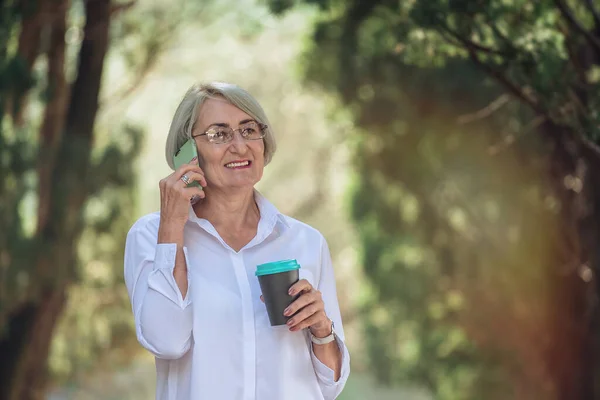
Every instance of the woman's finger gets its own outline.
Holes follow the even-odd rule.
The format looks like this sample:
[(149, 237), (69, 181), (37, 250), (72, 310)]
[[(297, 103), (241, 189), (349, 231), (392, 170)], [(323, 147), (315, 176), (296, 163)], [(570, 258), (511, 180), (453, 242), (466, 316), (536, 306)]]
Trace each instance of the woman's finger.
[(206, 195), (204, 191), (200, 188), (198, 188), (194, 186), (189, 186), (191, 187), (183, 188), (183, 192), (184, 192), (186, 198), (190, 199), (190, 200), (196, 197), (203, 198), (205, 198)]
[(315, 302), (308, 305), (303, 308), (299, 311), (291, 318), (287, 321), (287, 325), (292, 328), (300, 324), (305, 320), (309, 318), (314, 314), (318, 312), (323, 310), (322, 306)]
[(180, 180), (183, 175), (188, 173), (193, 172), (200, 174), (204, 176), (204, 171), (196, 164), (183, 164), (176, 170), (170, 176), (173, 181)]
[[(188, 184), (195, 181), (197, 182), (203, 187), (207, 186), (207, 183), (205, 178), (204, 175), (199, 173), (195, 171), (190, 171), (186, 173), (183, 175), (187, 176), (189, 182)], [(182, 178), (183, 176), (179, 178), (179, 180), (178, 184), (183, 187), (187, 186), (186, 185), (186, 184)]]
[(290, 287), (288, 293), (293, 296), (301, 292), (308, 292), (312, 290), (313, 288), (311, 284), (305, 279), (301, 279)]
[[(182, 178), (185, 174), (188, 178), (189, 182), (196, 181), (201, 181), (206, 183), (203, 174), (194, 169), (189, 169), (184, 173), (178, 176), (178, 172), (174, 172), (170, 175), (162, 180), (160, 186), (161, 190), (165, 190), (169, 191), (173, 190), (180, 191), (187, 186), (186, 185)], [(194, 179), (191, 178), (194, 177)]]
[(264, 299), (263, 295), (260, 295), (260, 300), (264, 303), (265, 302)]
[(284, 316), (291, 316), (299, 310), (316, 301), (321, 300), (320, 292), (314, 290), (310, 292), (305, 293), (300, 296), (291, 304), (284, 311)]
[(327, 318), (325, 314), (320, 312), (319, 312), (312, 315), (311, 316), (295, 326), (289, 329), (292, 331), (298, 331), (303, 329), (308, 328), (321, 322)]

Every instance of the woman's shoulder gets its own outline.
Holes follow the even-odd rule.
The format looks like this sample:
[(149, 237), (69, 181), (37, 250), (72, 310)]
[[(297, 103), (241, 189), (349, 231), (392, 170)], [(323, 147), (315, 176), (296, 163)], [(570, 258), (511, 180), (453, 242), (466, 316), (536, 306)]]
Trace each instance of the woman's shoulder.
[(304, 235), (307, 235), (316, 239), (320, 240), (324, 240), (324, 235), (316, 228), (304, 222), (294, 218), (287, 215), (281, 214), (281, 215), (285, 222), (287, 226), (291, 229), (294, 234), (300, 233)]
[(157, 233), (158, 231), (160, 220), (160, 212), (157, 211), (143, 216), (138, 219), (131, 227), (128, 234), (133, 234), (137, 232), (153, 232)]

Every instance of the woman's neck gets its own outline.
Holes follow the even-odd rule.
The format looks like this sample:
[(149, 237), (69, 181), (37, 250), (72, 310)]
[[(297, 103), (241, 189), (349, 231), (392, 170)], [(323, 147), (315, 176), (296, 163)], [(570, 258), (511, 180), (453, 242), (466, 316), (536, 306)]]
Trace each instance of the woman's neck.
[(245, 189), (233, 192), (225, 192), (212, 188), (206, 191), (206, 197), (194, 206), (194, 211), (199, 218), (203, 218), (207, 220), (219, 230), (224, 229), (231, 232), (237, 232), (247, 228), (251, 228), (256, 229), (260, 216), (259, 209), (255, 202), (253, 188)]

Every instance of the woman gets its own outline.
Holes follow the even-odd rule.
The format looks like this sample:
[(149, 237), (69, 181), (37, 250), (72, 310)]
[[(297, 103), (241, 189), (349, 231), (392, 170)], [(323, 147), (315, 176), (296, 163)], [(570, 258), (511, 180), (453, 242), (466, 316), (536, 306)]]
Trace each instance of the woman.
[[(238, 399), (242, 400), (335, 399), (341, 392), (349, 374), (349, 355), (345, 344), (330, 253), (322, 235), (311, 227), (282, 214), (254, 189), (275, 150), (275, 141), (262, 108), (250, 94), (234, 85), (223, 82), (192, 86), (176, 111), (167, 137), (166, 152), (167, 163), (174, 169), (173, 156), (186, 141), (193, 137), (198, 151), (198, 162), (184, 165), (160, 181), (161, 208), (159, 212), (145, 216), (135, 223), (128, 234), (125, 253), (125, 280), (132, 304), (138, 341), (155, 356), (157, 373), (157, 400)], [(289, 291), (300, 295), (284, 313), (292, 317), (287, 325), (271, 327), (255, 273), (258, 264), (285, 259), (297, 259), (300, 265), (300, 279)], [(193, 181), (198, 182), (204, 189), (186, 185)]]

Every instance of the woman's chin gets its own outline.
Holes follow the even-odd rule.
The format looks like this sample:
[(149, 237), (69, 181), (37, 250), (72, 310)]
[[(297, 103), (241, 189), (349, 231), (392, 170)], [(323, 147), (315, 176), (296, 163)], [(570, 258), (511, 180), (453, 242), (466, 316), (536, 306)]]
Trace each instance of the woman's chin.
[(235, 180), (237, 181), (227, 182), (224, 186), (224, 188), (234, 190), (241, 190), (245, 189), (249, 190), (253, 189), (256, 184), (259, 180)]

